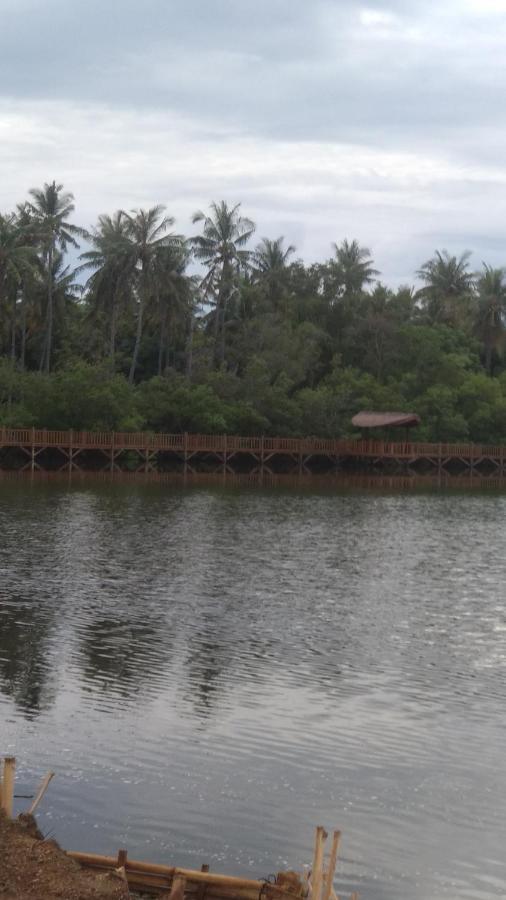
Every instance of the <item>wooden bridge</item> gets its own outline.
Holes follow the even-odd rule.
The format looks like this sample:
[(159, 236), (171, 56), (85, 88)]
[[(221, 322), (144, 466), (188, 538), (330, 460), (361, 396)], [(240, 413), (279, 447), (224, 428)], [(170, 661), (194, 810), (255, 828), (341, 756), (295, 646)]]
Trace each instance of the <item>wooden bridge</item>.
[(16, 429), (1, 427), (0, 432), (0, 468), (13, 468), (27, 470), (71, 470), (75, 469), (157, 471), (179, 465), (190, 472), (204, 465), (207, 469), (233, 472), (239, 469), (250, 471), (267, 469), (307, 472), (357, 465), (372, 467), (409, 469), (413, 467), (443, 471), (466, 470), (498, 473), (506, 467), (506, 446), (496, 445), (401, 442), (370, 440), (352, 440), (219, 435), (112, 432), (54, 431), (43, 429)]

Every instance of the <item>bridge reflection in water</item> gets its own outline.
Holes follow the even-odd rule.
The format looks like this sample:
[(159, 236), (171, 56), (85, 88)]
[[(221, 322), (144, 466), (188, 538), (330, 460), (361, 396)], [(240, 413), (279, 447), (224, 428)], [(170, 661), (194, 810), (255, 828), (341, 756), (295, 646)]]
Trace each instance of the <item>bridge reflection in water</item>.
[(163, 487), (184, 488), (217, 488), (238, 489), (297, 490), (323, 493), (372, 492), (477, 491), (506, 492), (506, 474), (485, 475), (476, 470), (455, 475), (442, 471), (431, 474), (364, 472), (344, 472), (334, 471), (323, 474), (313, 473), (274, 473), (260, 469), (247, 473), (240, 473), (227, 471), (215, 472), (173, 471), (169, 472), (116, 470), (112, 471), (96, 471), (71, 469), (64, 471), (38, 470), (34, 472), (17, 469), (0, 469), (0, 483), (31, 482), (39, 484), (50, 483), (76, 487), (95, 484), (131, 486), (144, 484)]

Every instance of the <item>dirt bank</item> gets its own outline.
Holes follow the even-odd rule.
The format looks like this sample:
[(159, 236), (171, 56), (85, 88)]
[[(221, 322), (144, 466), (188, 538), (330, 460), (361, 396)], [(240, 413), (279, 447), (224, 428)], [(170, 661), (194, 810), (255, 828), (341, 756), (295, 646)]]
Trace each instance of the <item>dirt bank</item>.
[(60, 849), (56, 842), (44, 839), (37, 830), (35, 822), (31, 817), (22, 817), (22, 821), (10, 821), (0, 810), (0, 900), (67, 900), (125, 900), (129, 896), (125, 883), (112, 875), (98, 875), (83, 870)]

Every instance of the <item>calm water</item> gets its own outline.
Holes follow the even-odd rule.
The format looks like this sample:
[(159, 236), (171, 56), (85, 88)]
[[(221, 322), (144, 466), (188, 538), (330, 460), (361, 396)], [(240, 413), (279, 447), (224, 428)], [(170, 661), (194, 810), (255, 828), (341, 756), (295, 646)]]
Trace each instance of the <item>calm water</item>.
[(41, 827), (70, 848), (108, 853), (127, 846), (130, 856), (258, 876), (310, 861), (314, 824), (343, 829), (342, 855), (335, 887), (344, 895), (357, 888), (364, 900), (490, 898), (506, 896), (506, 784), (504, 715), (506, 678), (506, 496), (489, 494), (190, 489), (158, 484), (29, 483), (0, 481), (0, 753), (13, 752), (19, 759), (19, 793), (29, 793), (47, 768), (58, 772), (40, 811)]

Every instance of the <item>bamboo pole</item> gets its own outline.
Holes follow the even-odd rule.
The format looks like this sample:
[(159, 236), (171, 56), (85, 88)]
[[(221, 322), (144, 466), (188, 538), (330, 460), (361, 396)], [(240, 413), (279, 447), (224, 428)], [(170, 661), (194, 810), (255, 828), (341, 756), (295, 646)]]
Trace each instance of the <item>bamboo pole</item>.
[[(205, 883), (200, 883), (197, 888), (197, 900), (204, 900), (205, 896), (206, 896), (207, 886)], [(201, 867), (201, 872), (208, 873), (209, 871), (209, 865), (204, 863)]]
[[(188, 881), (239, 890), (257, 892), (257, 896), (264, 883), (257, 880), (181, 868), (173, 866), (169, 866), (128, 859), (126, 863), (126, 870), (160, 875), (173, 878), (177, 875), (184, 876)], [(117, 864), (117, 857), (103, 856), (96, 854), (68, 851), (67, 855), (83, 865), (93, 867), (114, 868)]]
[(180, 875), (176, 875), (173, 880), (171, 890), (169, 897), (169, 900), (184, 900), (184, 896), (186, 884), (186, 878)]
[(315, 834), (315, 841), (313, 862), (311, 882), (312, 881), (311, 900), (321, 900), (321, 893), (323, 877), (323, 871), (324, 849), (327, 833), (322, 826), (317, 826)]
[(8, 817), (12, 819), (13, 811), (13, 806), (14, 788), (16, 761), (14, 757), (5, 757), (3, 771), (2, 794), (2, 808)]
[(33, 802), (28, 811), (29, 815), (33, 815), (38, 807), (44, 796), (51, 781), (54, 776), (54, 772), (49, 771), (45, 776), (40, 784), (39, 789), (35, 798)]
[(333, 834), (332, 842), (329, 859), (328, 868), (325, 881), (324, 880), (323, 896), (322, 900), (330, 900), (337, 859), (338, 852), (341, 836), (341, 832), (336, 830)]

